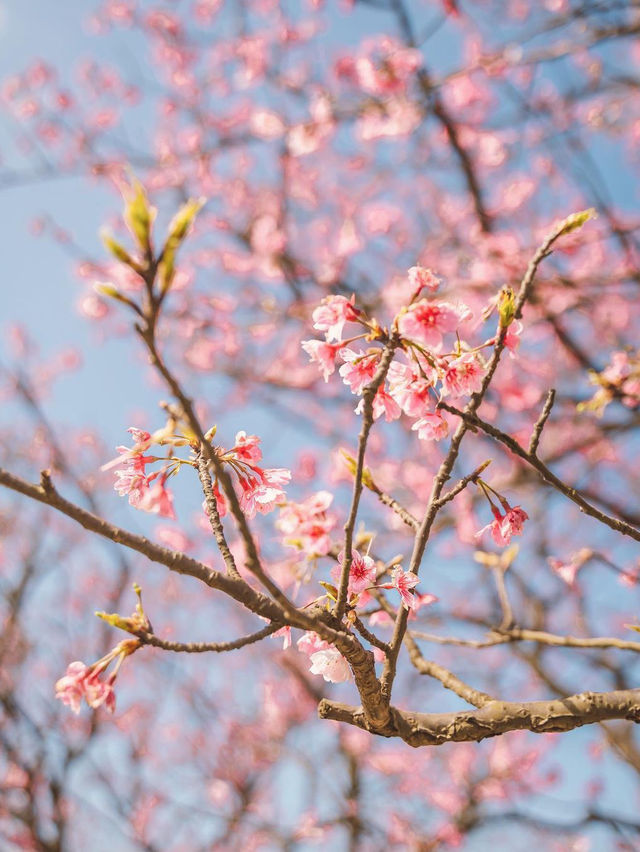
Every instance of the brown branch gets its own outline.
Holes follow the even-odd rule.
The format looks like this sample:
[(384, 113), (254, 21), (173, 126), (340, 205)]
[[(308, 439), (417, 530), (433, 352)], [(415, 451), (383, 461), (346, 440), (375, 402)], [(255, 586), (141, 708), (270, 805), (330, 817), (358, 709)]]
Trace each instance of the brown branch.
[[(425, 658), (413, 638), (413, 634), (408, 632), (404, 637), (404, 643), (408, 650), (411, 663), (420, 673), (436, 679), (445, 687), (473, 706), (479, 707), (494, 699), (489, 695), (479, 691), (467, 684), (450, 671), (439, 664)], [(391, 615), (395, 615), (395, 610), (380, 592), (375, 590), (371, 593), (384, 611)]]
[(136, 330), (147, 348), (153, 365), (164, 380), (174, 397), (180, 404), (188, 424), (196, 436), (202, 452), (213, 469), (221, 484), (245, 547), (247, 556), (247, 567), (260, 581), (287, 614), (295, 613), (295, 606), (264, 571), (261, 564), (256, 544), (230, 478), (206, 437), (194, 409), (193, 402), (184, 391), (163, 360), (157, 348), (155, 340), (155, 326), (157, 319), (157, 313), (146, 319), (146, 329), (136, 325)]
[[(188, 422), (200, 443), (201, 450), (213, 467), (227, 497), (231, 512), (235, 519), (247, 552), (247, 567), (269, 592), (282, 610), (276, 620), (285, 620), (296, 626), (316, 632), (324, 639), (332, 643), (349, 662), (368, 722), (375, 727), (388, 725), (389, 709), (382, 696), (375, 670), (373, 654), (365, 650), (355, 636), (343, 630), (339, 619), (331, 619), (328, 613), (315, 612), (315, 617), (298, 609), (266, 573), (262, 567), (255, 542), (233, 486), (220, 460), (207, 440), (193, 408), (192, 402), (186, 395), (178, 382), (169, 370), (156, 349), (152, 325), (145, 332), (138, 327), (138, 331), (147, 346), (154, 364), (167, 383), (173, 394), (182, 407)], [(383, 379), (392, 357), (395, 346), (389, 351), (387, 368), (381, 374), (379, 384)], [(362, 472), (361, 468), (360, 475), (360, 489)]]
[(283, 610), (265, 595), (253, 589), (242, 580), (227, 576), (182, 553), (162, 547), (143, 537), (116, 526), (68, 501), (59, 494), (51, 481), (48, 471), (43, 472), (39, 486), (21, 479), (0, 468), (0, 485), (22, 494), (55, 509), (73, 520), (89, 531), (139, 553), (177, 573), (194, 577), (214, 589), (222, 591), (255, 613), (276, 622), (285, 623)]
[(227, 542), (213, 489), (208, 462), (200, 452), (197, 457), (197, 468), (205, 499), (206, 512), (215, 539), (229, 575), (241, 579), (234, 557)]
[(55, 489), (47, 472), (42, 474), (42, 485), (36, 486), (17, 477), (0, 468), (0, 485), (15, 491), (58, 510), (90, 531), (142, 554), (178, 573), (193, 576), (212, 588), (222, 591), (252, 611), (279, 625), (287, 623), (316, 632), (324, 639), (334, 644), (349, 662), (361, 700), (366, 708), (368, 725), (384, 727), (389, 722), (389, 707), (383, 700), (376, 675), (373, 654), (365, 650), (354, 636), (326, 622), (331, 618), (328, 614), (315, 613), (316, 617), (296, 610), (286, 615), (276, 603), (243, 581), (216, 571), (184, 554), (167, 549), (116, 526), (86, 511), (64, 499)]
[(348, 723), (385, 737), (398, 737), (413, 747), (439, 745), (449, 742), (475, 742), (516, 730), (528, 730), (535, 733), (566, 732), (586, 725), (613, 719), (623, 719), (635, 722), (640, 721), (640, 689), (630, 689), (601, 693), (586, 692), (563, 698), (529, 702), (490, 701), (477, 710), (454, 713), (413, 713), (391, 708), (392, 723), (386, 729), (373, 731), (368, 725), (361, 708), (353, 707), (324, 699), (318, 707), (319, 717)]
[(640, 542), (640, 531), (624, 521), (612, 517), (599, 510), (585, 499), (578, 490), (566, 484), (561, 480), (536, 456), (531, 454), (522, 448), (512, 437), (482, 420), (473, 412), (460, 410), (443, 402), (439, 402), (438, 407), (458, 416), (465, 422), (474, 427), (479, 428), (488, 435), (504, 445), (515, 455), (525, 461), (539, 473), (542, 479), (579, 506), (582, 512), (594, 518), (610, 528)]
[(383, 651), (386, 654), (389, 650), (389, 644), (381, 640), (366, 627), (357, 615), (354, 619), (354, 626), (357, 631), (372, 645)]
[(373, 403), (376, 393), (386, 377), (396, 349), (399, 344), (399, 339), (395, 335), (385, 345), (375, 375), (363, 390), (363, 402), (362, 424), (359, 438), (353, 492), (349, 515), (344, 527), (345, 534), (344, 543), (344, 559), (338, 589), (337, 598), (334, 611), (339, 622), (343, 618), (346, 606), (349, 576), (352, 561), (353, 535), (363, 486), (364, 460), (368, 438), (374, 421), (373, 414)]
[(411, 636), (417, 639), (444, 645), (451, 645), (481, 649), (503, 644), (507, 644), (517, 641), (531, 641), (550, 646), (559, 647), (592, 648), (602, 649), (611, 648), (622, 650), (628, 650), (640, 653), (640, 642), (619, 639), (614, 637), (596, 637), (582, 638), (552, 634), (542, 631), (517, 628), (506, 629), (492, 630), (487, 640), (470, 640), (454, 637), (444, 637), (419, 631), (411, 631)]
[[(434, 480), (426, 512), (415, 538), (414, 547), (410, 562), (409, 571), (418, 574), (426, 546), (430, 536), (433, 524), (440, 508), (439, 504), (445, 484), (448, 480), (459, 454), (461, 443), (469, 428), (471, 419), (481, 404), (497, 369), (505, 344), (507, 328), (503, 327), (500, 331), (495, 344), (493, 354), (486, 371), (480, 390), (473, 394), (464, 411), (470, 417), (462, 419), (452, 438), (449, 450)], [(553, 244), (566, 231), (566, 222), (562, 222), (547, 236), (530, 261), (521, 283), (514, 305), (514, 317), (520, 318), (525, 303), (530, 297), (536, 272), (542, 260), (550, 254)], [(408, 611), (402, 607), (397, 615), (392, 640), (382, 676), (382, 690), (386, 700), (390, 701), (391, 691), (396, 670), (398, 657), (407, 625)]]
[(370, 476), (368, 476), (366, 482), (367, 487), (376, 495), (382, 504), (391, 508), (393, 512), (397, 514), (407, 526), (415, 530), (419, 528), (420, 523), (418, 519), (389, 494), (380, 489)]
[(550, 389), (540, 416), (535, 424), (530, 441), (528, 451), (531, 456), (536, 456), (538, 447), (542, 434), (545, 425), (551, 412), (555, 399), (555, 389)]
[(424, 657), (411, 635), (407, 633), (404, 638), (404, 643), (408, 650), (411, 662), (420, 674), (424, 674), (437, 680), (446, 688), (453, 692), (465, 701), (475, 707), (482, 707), (495, 700), (491, 695), (475, 689), (467, 684), (450, 671), (439, 664)]
[(282, 626), (279, 624), (271, 624), (253, 633), (232, 641), (215, 643), (211, 642), (199, 642), (185, 643), (161, 639), (155, 634), (141, 631), (133, 633), (143, 644), (159, 648), (167, 651), (185, 653), (203, 653), (208, 652), (221, 653), (236, 650), (259, 641), (275, 633)]

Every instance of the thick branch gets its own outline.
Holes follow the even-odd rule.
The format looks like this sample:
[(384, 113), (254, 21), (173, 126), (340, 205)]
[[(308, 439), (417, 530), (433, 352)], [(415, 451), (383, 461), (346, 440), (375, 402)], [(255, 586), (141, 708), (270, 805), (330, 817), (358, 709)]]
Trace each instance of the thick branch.
[(392, 722), (387, 729), (374, 731), (368, 727), (361, 708), (352, 707), (324, 699), (318, 707), (319, 717), (348, 723), (385, 737), (399, 737), (413, 747), (443, 744), (449, 742), (474, 742), (516, 730), (528, 730), (535, 733), (566, 732), (585, 725), (613, 719), (622, 719), (640, 722), (640, 689), (632, 689), (600, 693), (588, 692), (557, 699), (521, 703), (517, 702), (491, 701), (478, 710), (455, 713), (413, 713), (391, 708)]

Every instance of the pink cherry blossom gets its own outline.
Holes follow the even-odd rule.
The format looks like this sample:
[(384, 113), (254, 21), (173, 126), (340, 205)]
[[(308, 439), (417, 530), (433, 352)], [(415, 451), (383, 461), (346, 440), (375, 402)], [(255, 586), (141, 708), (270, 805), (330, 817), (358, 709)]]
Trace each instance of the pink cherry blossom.
[(412, 300), (418, 297), (421, 291), (424, 289), (434, 292), (439, 288), (440, 282), (430, 269), (420, 266), (413, 266), (408, 271), (408, 278), (411, 285), (414, 289)]
[(500, 546), (505, 546), (510, 543), (510, 538), (506, 538), (502, 529), (502, 522), (505, 518), (502, 514), (496, 507), (492, 507), (492, 512), (494, 516), (494, 520), (476, 533), (476, 539), (480, 539), (487, 530), (489, 530), (494, 541)]
[(85, 678), (84, 684), (85, 700), (90, 708), (96, 709), (104, 704), (105, 708), (111, 713), (115, 712), (116, 699), (113, 687), (116, 675), (115, 673), (111, 674), (105, 682), (98, 679), (99, 672), (95, 672)]
[(312, 316), (314, 323), (314, 328), (326, 332), (327, 341), (341, 341), (344, 323), (356, 321), (360, 312), (354, 306), (354, 297), (350, 300), (343, 296), (337, 295), (331, 295), (323, 299), (321, 305), (314, 310)]
[(494, 520), (489, 524), (476, 533), (476, 538), (481, 538), (485, 531), (490, 530), (493, 540), (500, 546), (504, 546), (509, 544), (513, 535), (521, 535), (523, 530), (523, 524), (528, 518), (527, 513), (519, 506), (511, 508), (507, 504), (505, 507), (506, 511), (504, 515), (495, 507), (491, 507), (494, 515)]
[(582, 566), (572, 561), (564, 563), (557, 559), (549, 557), (548, 562), (553, 572), (572, 589), (576, 589), (577, 585), (576, 580), (578, 572)]
[(312, 674), (322, 675), (325, 681), (337, 683), (348, 681), (351, 677), (351, 672), (348, 664), (346, 660), (336, 648), (329, 648), (327, 649), (314, 652), (310, 656), (311, 663), (310, 670)]
[(258, 462), (262, 459), (262, 453), (259, 447), (261, 439), (255, 435), (248, 436), (245, 431), (240, 431), (236, 434), (234, 447), (229, 451), (242, 460), (254, 464)]
[[(217, 480), (213, 487), (213, 491), (216, 502), (217, 511), (221, 518), (226, 516), (227, 512), (227, 504), (226, 497), (220, 489)], [(206, 500), (202, 504), (205, 515), (207, 515)]]
[[(358, 595), (365, 591), (367, 588), (375, 585), (377, 577), (375, 563), (373, 559), (367, 555), (362, 555), (356, 550), (352, 550), (352, 560), (349, 571), (348, 590), (349, 595)], [(331, 571), (331, 575), (337, 584), (340, 580), (344, 561), (344, 550), (338, 556), (338, 564)]]
[(100, 662), (89, 667), (79, 661), (72, 662), (68, 667), (64, 676), (58, 680), (55, 687), (57, 697), (76, 714), (80, 713), (82, 699), (85, 699), (89, 707), (96, 709), (103, 704), (110, 713), (115, 712), (115, 696), (113, 685), (117, 674), (117, 670), (112, 673), (106, 681), (100, 681), (98, 677), (113, 657), (115, 650)]
[(176, 521), (176, 517), (173, 505), (173, 497), (172, 493), (168, 491), (165, 485), (166, 477), (162, 474), (159, 479), (143, 494), (136, 506), (140, 510), (171, 519)]
[[(384, 414), (386, 422), (390, 422), (399, 418), (402, 412), (400, 407), (394, 398), (381, 387), (377, 391), (373, 399), (372, 409), (374, 421)], [(355, 409), (355, 414), (361, 414), (364, 410), (364, 400), (362, 398)]]
[(471, 353), (466, 353), (448, 363), (442, 380), (443, 394), (457, 397), (478, 392), (481, 388), (485, 372), (477, 357)]
[(393, 626), (394, 622), (390, 614), (383, 610), (378, 611), (373, 613), (372, 614), (369, 619), (369, 623), (372, 627), (376, 626), (389, 627)]
[(507, 512), (503, 521), (503, 531), (506, 536), (510, 537), (514, 535), (522, 535), (524, 522), (529, 518), (528, 514), (519, 506), (508, 508)]
[(354, 394), (361, 394), (367, 384), (371, 381), (375, 374), (377, 368), (379, 355), (378, 351), (371, 353), (366, 353), (362, 351), (356, 352), (350, 349), (346, 348), (341, 350), (340, 355), (346, 363), (339, 368), (339, 374), (342, 376), (344, 383), (348, 385)]
[(518, 320), (514, 320), (508, 327), (504, 339), (504, 343), (512, 357), (517, 357), (516, 353), (521, 341), (521, 335), (523, 330), (523, 326), (522, 322)]
[(428, 413), (412, 424), (412, 430), (418, 432), (418, 436), (420, 440), (430, 441), (433, 440), (438, 441), (448, 436), (449, 432), (449, 425), (440, 412), (436, 411), (435, 413)]
[(400, 334), (404, 337), (433, 348), (440, 347), (444, 333), (455, 331), (463, 320), (467, 319), (471, 315), (469, 310), (463, 305), (454, 305), (450, 303), (441, 301), (431, 302), (426, 299), (422, 299), (409, 307), (405, 312), (399, 315), (397, 323)]
[(74, 661), (68, 665), (65, 675), (57, 681), (55, 686), (56, 698), (60, 699), (65, 705), (70, 707), (74, 713), (78, 714), (80, 711), (82, 700), (84, 696), (84, 682), (90, 670), (85, 664), (79, 661)]
[(241, 487), (240, 506), (249, 519), (255, 518), (256, 511), (265, 514), (273, 510), (276, 505), (286, 500), (286, 495), (281, 486), (289, 482), (291, 477), (290, 471), (282, 468), (261, 470), (257, 468), (251, 468), (257, 475), (247, 477), (239, 476), (238, 480)]
[(404, 413), (411, 417), (419, 417), (425, 415), (433, 407), (432, 382), (419, 376), (412, 377), (407, 381), (394, 383), (393, 378), (389, 377), (390, 388), (389, 393), (396, 401)]
[(429, 593), (425, 593), (421, 594), (414, 594), (413, 598), (415, 602), (413, 609), (413, 614), (417, 613), (421, 608), (425, 606), (429, 606), (435, 603), (439, 600), (437, 596)]
[(283, 638), (283, 650), (287, 650), (291, 646), (292, 642), (291, 631), (291, 627), (287, 625), (274, 632), (272, 635), (275, 638)]
[(121, 446), (117, 447), (119, 456), (102, 466), (103, 472), (118, 465), (122, 468), (115, 471), (116, 480), (113, 488), (122, 496), (128, 496), (131, 505), (138, 509), (149, 488), (149, 478), (146, 473), (146, 466), (153, 461), (152, 457), (144, 455), (144, 451), (151, 445), (151, 436), (149, 432), (131, 426), (128, 430), (131, 434), (136, 444), (131, 448)]
[(418, 603), (417, 599), (411, 590), (419, 583), (419, 578), (414, 572), (404, 571), (400, 566), (393, 569), (391, 576), (392, 578), (392, 585), (400, 594), (404, 606), (410, 610), (415, 609)]
[(335, 371), (335, 364), (336, 358), (341, 349), (342, 344), (333, 344), (318, 340), (310, 340), (302, 341), (302, 347), (309, 356), (312, 363), (317, 363), (322, 373), (325, 383), (329, 378)]

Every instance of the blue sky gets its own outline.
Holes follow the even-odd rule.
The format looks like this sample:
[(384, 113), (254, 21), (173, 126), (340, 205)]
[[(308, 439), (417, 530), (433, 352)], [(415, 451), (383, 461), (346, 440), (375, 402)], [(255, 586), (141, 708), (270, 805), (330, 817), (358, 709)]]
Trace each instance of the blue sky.
[[(53, 418), (78, 425), (98, 423), (108, 446), (121, 442), (135, 412), (141, 409), (155, 410), (158, 394), (147, 386), (129, 343), (117, 340), (101, 342), (94, 328), (73, 307), (80, 290), (72, 271), (73, 260), (53, 240), (33, 237), (29, 225), (35, 217), (45, 214), (72, 232), (80, 245), (99, 258), (103, 254), (97, 230), (115, 208), (113, 195), (79, 177), (28, 182), (18, 186), (0, 187), (0, 255), (2, 259), (0, 327), (17, 322), (23, 324), (38, 341), (46, 355), (69, 343), (78, 344), (85, 360), (81, 370), (62, 379), (50, 401), (49, 413)], [(132, 41), (114, 32), (108, 39), (92, 36), (83, 23), (93, 4), (82, 0), (28, 0), (0, 0), (0, 79), (21, 69), (36, 57), (69, 71), (75, 59), (88, 54), (118, 64), (130, 60)], [(568, 798), (585, 762), (583, 735), (579, 732), (565, 736), (554, 760), (564, 754), (570, 783), (566, 790)], [(626, 782), (626, 773), (612, 764), (607, 773), (610, 782), (604, 803), (616, 812), (633, 807), (635, 793)], [(637, 203), (637, 188), (615, 169), (615, 164), (605, 146), (598, 153), (603, 169), (611, 179), (611, 186), (621, 202), (630, 207)], [(23, 169), (27, 166), (13, 145), (15, 129), (6, 113), (0, 116), (0, 166)], [(445, 42), (438, 42), (440, 52), (446, 52)], [(555, 809), (564, 810), (561, 802)]]

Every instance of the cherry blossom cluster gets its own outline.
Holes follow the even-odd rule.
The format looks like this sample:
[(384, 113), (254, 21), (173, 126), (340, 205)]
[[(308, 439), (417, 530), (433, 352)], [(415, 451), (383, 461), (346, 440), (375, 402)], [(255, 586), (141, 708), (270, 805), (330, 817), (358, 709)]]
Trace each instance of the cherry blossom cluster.
[(130, 504), (134, 507), (147, 512), (174, 519), (173, 497), (166, 487), (167, 480), (175, 468), (175, 464), (171, 461), (160, 469), (147, 474), (147, 466), (165, 458), (146, 454), (152, 444), (164, 442), (168, 436), (165, 430), (152, 436), (150, 432), (131, 426), (127, 431), (131, 434), (135, 443), (133, 447), (120, 446), (116, 448), (120, 456), (102, 466), (103, 471), (116, 467), (114, 488), (120, 496), (127, 496)]
[[(350, 606), (366, 604), (371, 598), (370, 591), (374, 589), (394, 589), (399, 592), (403, 606), (414, 613), (420, 606), (433, 603), (436, 599), (434, 595), (415, 595), (414, 590), (419, 581), (417, 575), (398, 566), (391, 571), (391, 583), (378, 584), (376, 567), (373, 559), (354, 550), (349, 573), (349, 586)], [(307, 631), (296, 643), (298, 650), (308, 655), (311, 663), (309, 671), (313, 674), (322, 675), (327, 682), (343, 682), (352, 678), (348, 663), (339, 651), (332, 645), (323, 640), (315, 632)], [(344, 562), (344, 554), (340, 553), (338, 565), (330, 573), (338, 583)], [(379, 662), (384, 661), (384, 652), (376, 646), (373, 650), (375, 659)], [(326, 584), (330, 598), (336, 590)], [(285, 647), (290, 646), (290, 633), (285, 639)], [(285, 635), (280, 630), (278, 634)]]
[[(228, 450), (219, 447), (215, 448), (216, 455), (234, 472), (236, 481), (240, 487), (240, 505), (243, 512), (249, 519), (254, 518), (257, 511), (265, 515), (287, 499), (282, 487), (291, 481), (291, 472), (284, 468), (264, 469), (257, 464), (262, 458), (262, 452), (259, 446), (261, 439), (254, 435), (248, 435), (243, 430), (236, 434), (234, 446)], [(214, 484), (214, 493), (218, 502), (218, 509), (221, 516), (226, 515), (226, 503), (216, 480)]]
[[(186, 429), (184, 435), (177, 432), (177, 423), (171, 418), (165, 427), (152, 434), (135, 427), (128, 428), (135, 441), (134, 447), (118, 447), (119, 456), (102, 467), (103, 471), (117, 467), (114, 487), (121, 496), (127, 496), (131, 505), (141, 510), (174, 519), (173, 496), (166, 487), (167, 479), (178, 473), (182, 465), (195, 466), (193, 459), (176, 458), (173, 454), (175, 448), (190, 445), (195, 446)], [(265, 469), (256, 464), (262, 460), (259, 437), (240, 430), (236, 435), (234, 445), (229, 449), (214, 447), (215, 454), (233, 473), (240, 492), (240, 507), (248, 518), (254, 518), (257, 512), (266, 513), (287, 499), (282, 487), (290, 481), (291, 475), (289, 470), (282, 468)], [(223, 517), (227, 511), (226, 499), (215, 479), (213, 489), (219, 513)], [(152, 444), (169, 446), (169, 452), (166, 456), (146, 455)], [(165, 462), (161, 468), (151, 473), (146, 472), (147, 465), (157, 462)], [(215, 433), (214, 429), (209, 434), (212, 438)]]
[[(418, 577), (414, 572), (405, 571), (399, 566), (394, 567), (391, 572), (391, 583), (379, 584), (376, 566), (374, 559), (368, 555), (362, 555), (354, 548), (349, 568), (348, 591), (351, 606), (360, 605), (366, 605), (371, 599), (370, 592), (374, 589), (395, 589), (399, 593), (403, 606), (409, 610), (416, 610), (421, 604), (420, 596), (414, 594), (413, 590), (419, 581)], [(345, 564), (345, 555), (343, 550), (338, 556), (338, 562), (331, 571), (331, 577), (338, 584)]]
[[(384, 414), (387, 421), (396, 420), (403, 413), (413, 420), (412, 428), (421, 440), (440, 440), (448, 435), (448, 424), (436, 404), (445, 397), (458, 398), (479, 392), (487, 369), (479, 350), (495, 343), (496, 336), (473, 349), (460, 339), (464, 323), (471, 318), (471, 311), (463, 304), (422, 296), (423, 290), (433, 294), (439, 286), (438, 278), (428, 269), (416, 266), (407, 271), (413, 292), (410, 304), (402, 309), (393, 322), (392, 328), (400, 337), (398, 356), (404, 360), (394, 360), (374, 398), (373, 413), (375, 419)], [(306, 340), (301, 345), (312, 361), (318, 365), (326, 382), (335, 371), (338, 359), (343, 362), (337, 371), (354, 394), (361, 395), (376, 374), (382, 353), (381, 347), (364, 349), (351, 347), (357, 340), (380, 342), (389, 334), (354, 305), (354, 300), (340, 295), (329, 295), (312, 313), (314, 329), (325, 332), (325, 340)], [(517, 346), (520, 323), (514, 323), (514, 328), (507, 333), (505, 343), (512, 351)], [(348, 323), (361, 325), (362, 333), (343, 339), (344, 326)], [(364, 405), (362, 399), (355, 412), (361, 413)]]
[(330, 534), (337, 524), (336, 516), (327, 511), (333, 500), (333, 495), (326, 491), (320, 491), (300, 503), (288, 502), (281, 506), (279, 518), (276, 522), (276, 526), (283, 534), (285, 543), (296, 548), (310, 558), (326, 555), (331, 547), (331, 541)]
[[(95, 663), (89, 666), (80, 661), (75, 661), (69, 664), (64, 676), (58, 680), (55, 687), (56, 697), (78, 714), (84, 699), (90, 708), (95, 709), (103, 705), (111, 713), (115, 712), (116, 699), (114, 688), (114, 684), (123, 661), (128, 656), (135, 652), (140, 646), (139, 640), (131, 639), (120, 643), (107, 654)], [(113, 669), (105, 680), (100, 680), (100, 677), (114, 660), (116, 661)]]
[[(511, 507), (507, 499), (500, 494), (483, 480), (479, 478), (475, 482), (488, 501), (494, 518), (491, 522), (476, 533), (476, 538), (481, 539), (485, 532), (489, 531), (495, 543), (499, 546), (506, 546), (510, 544), (512, 536), (518, 536), (522, 534), (524, 522), (529, 518), (528, 514), (519, 506)], [(492, 495), (497, 498), (503, 511), (493, 502)]]
[[(354, 549), (349, 567), (347, 620), (352, 623), (355, 619), (355, 608), (366, 605), (373, 600), (371, 593), (375, 590), (395, 590), (399, 593), (402, 604), (413, 616), (421, 606), (433, 603), (438, 599), (430, 594), (418, 595), (414, 590), (419, 581), (418, 576), (397, 566), (391, 570), (391, 582), (379, 583), (376, 564), (373, 558)], [(308, 655), (311, 663), (310, 670), (312, 674), (322, 675), (327, 682), (343, 682), (352, 678), (348, 663), (335, 646), (323, 640), (314, 631), (306, 631), (296, 643), (298, 650)], [(283, 639), (283, 650), (288, 649), (292, 644), (291, 627), (286, 626), (273, 633), (274, 637)], [(331, 577), (338, 585), (345, 565), (344, 551), (338, 555), (337, 564), (331, 569)], [(336, 601), (337, 587), (328, 583), (320, 583), (326, 589), (326, 598), (330, 601)], [(295, 507), (295, 513), (299, 512), (300, 506), (324, 505), (327, 501), (317, 499), (322, 493)], [(379, 662), (384, 661), (384, 652), (376, 646), (373, 650), (375, 659)], [(381, 610), (378, 614), (388, 618), (387, 613)]]

